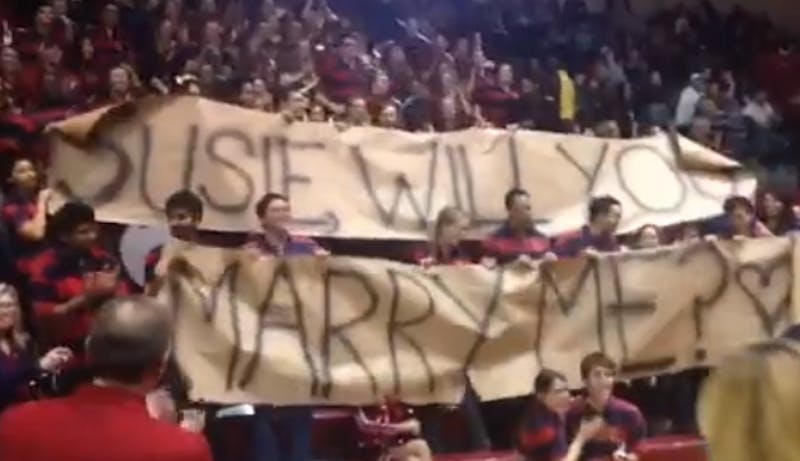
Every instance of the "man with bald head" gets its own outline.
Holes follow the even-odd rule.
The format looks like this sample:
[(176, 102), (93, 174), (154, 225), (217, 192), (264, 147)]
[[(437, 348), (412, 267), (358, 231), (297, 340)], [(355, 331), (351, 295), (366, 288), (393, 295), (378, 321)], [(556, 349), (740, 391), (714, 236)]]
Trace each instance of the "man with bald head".
[(172, 327), (171, 315), (167, 308), (146, 297), (125, 297), (110, 300), (100, 308), (86, 343), (87, 361), (94, 374), (94, 380), (80, 388), (72, 396), (29, 403), (8, 410), (0, 420), (0, 458), (4, 461), (142, 461), (212, 461), (206, 441), (200, 435), (188, 432), (172, 424), (152, 419), (146, 409), (145, 396), (158, 385), (169, 353)]

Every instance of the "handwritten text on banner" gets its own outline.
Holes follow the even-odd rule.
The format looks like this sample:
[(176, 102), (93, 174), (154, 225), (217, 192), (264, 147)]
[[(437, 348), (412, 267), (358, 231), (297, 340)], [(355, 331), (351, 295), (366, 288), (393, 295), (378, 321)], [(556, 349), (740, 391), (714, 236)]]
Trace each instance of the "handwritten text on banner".
[(334, 258), (257, 259), (241, 251), (201, 247), (168, 250), (167, 277), (161, 295), (178, 311), (176, 349), (179, 362), (194, 382), (193, 397), (218, 402), (334, 403), (373, 403), (379, 395), (396, 394), (411, 402), (457, 402), (460, 398), (467, 369), (476, 389), (486, 400), (528, 394), (537, 371), (543, 366), (562, 370), (577, 385), (579, 359), (586, 353), (602, 349), (619, 361), (626, 375), (652, 374), (715, 362), (722, 355), (749, 342), (778, 335), (798, 314), (793, 278), (798, 252), (793, 240), (776, 238), (726, 244), (698, 243), (691, 246), (604, 256), (597, 260), (560, 261), (547, 267), (491, 271), (479, 266), (435, 268), (431, 270), (381, 260)]
[(199, 193), (206, 205), (203, 227), (214, 230), (245, 231), (255, 229), (254, 203), (268, 190), (290, 196), (296, 220), (294, 225), (309, 234), (364, 238), (423, 238), (430, 222), (443, 205), (455, 205), (467, 211), (478, 231), (495, 224), (504, 218), (503, 194), (517, 185), (530, 190), (535, 217), (548, 221), (545, 231), (559, 232), (576, 228), (584, 222), (588, 197), (611, 193), (624, 203), (623, 231), (635, 229), (644, 224), (672, 224), (719, 214), (724, 198), (733, 193), (752, 194), (756, 181), (733, 173), (739, 165), (682, 137), (671, 143), (667, 135), (631, 140), (606, 140), (579, 136), (526, 131), (474, 130), (442, 134), (405, 132), (372, 128), (352, 128), (342, 131), (330, 124), (285, 123), (282, 117), (193, 97), (145, 101), (78, 116), (55, 126), (54, 153), (49, 179), (63, 197), (71, 193), (94, 204), (101, 220), (131, 224), (154, 224), (164, 222), (160, 211), (167, 196), (176, 190), (187, 187)]

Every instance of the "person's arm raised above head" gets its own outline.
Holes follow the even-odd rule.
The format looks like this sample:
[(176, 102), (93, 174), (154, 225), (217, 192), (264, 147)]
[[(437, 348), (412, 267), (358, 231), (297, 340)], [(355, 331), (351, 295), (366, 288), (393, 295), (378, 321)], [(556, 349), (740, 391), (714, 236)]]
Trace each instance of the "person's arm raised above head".
[(29, 241), (40, 241), (45, 237), (46, 225), (47, 206), (51, 193), (49, 189), (44, 189), (38, 193), (37, 204), (35, 215), (30, 219), (26, 219), (22, 216), (14, 217), (17, 224), (17, 231), (20, 236)]

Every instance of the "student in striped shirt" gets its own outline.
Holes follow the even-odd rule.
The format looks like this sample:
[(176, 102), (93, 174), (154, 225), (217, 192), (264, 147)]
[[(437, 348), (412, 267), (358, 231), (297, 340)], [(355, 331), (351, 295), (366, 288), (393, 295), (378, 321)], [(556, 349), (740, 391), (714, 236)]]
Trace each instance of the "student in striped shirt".
[(585, 443), (579, 461), (590, 461), (611, 459), (615, 461), (638, 461), (636, 450), (645, 433), (645, 422), (640, 410), (631, 403), (613, 396), (612, 392), (617, 372), (617, 365), (612, 359), (601, 352), (588, 354), (581, 362), (580, 369), (586, 390), (586, 397), (575, 402), (567, 413), (566, 418), (567, 433), (571, 440), (578, 436), (582, 421), (600, 416), (604, 423), (603, 428)]
[(291, 208), (288, 197), (277, 193), (267, 193), (256, 204), (255, 211), (261, 225), (261, 232), (252, 234), (245, 245), (245, 249), (264, 256), (275, 256), (279, 257), (290, 256), (317, 255), (325, 255), (330, 254), (314, 240), (307, 237), (295, 235), (289, 232), (288, 227), (291, 221)]
[(542, 369), (534, 381), (534, 394), (527, 407), (523, 417), (523, 421), (518, 440), (518, 450), (526, 461), (578, 461), (584, 444), (602, 429), (605, 424), (598, 416), (581, 421), (579, 429), (572, 443), (568, 447), (564, 416), (569, 408), (571, 399), (567, 381), (563, 374), (549, 369)]
[(483, 242), (484, 258), (484, 264), (498, 264), (502, 265), (519, 261), (527, 262), (540, 259), (555, 259), (555, 255), (551, 251), (550, 239), (537, 229), (533, 220), (530, 194), (524, 189), (514, 188), (506, 193), (504, 202), (508, 215), (507, 220)]

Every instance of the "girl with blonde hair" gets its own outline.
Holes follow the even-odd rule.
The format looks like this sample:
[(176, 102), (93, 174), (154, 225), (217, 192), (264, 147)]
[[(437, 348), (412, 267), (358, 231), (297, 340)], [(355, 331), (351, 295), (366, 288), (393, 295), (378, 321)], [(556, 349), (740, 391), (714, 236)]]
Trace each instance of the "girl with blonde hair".
[(73, 356), (69, 348), (59, 347), (50, 350), (44, 356), (37, 360), (30, 336), (25, 331), (22, 324), (19, 300), (16, 289), (7, 283), (0, 282), (0, 412), (12, 404), (32, 398), (28, 384), (43, 372), (55, 373), (62, 369)]
[[(450, 265), (468, 265), (473, 264), (473, 260), (464, 247), (464, 238), (470, 222), (468, 216), (459, 208), (452, 206), (445, 206), (439, 212), (430, 232), (431, 236), (427, 248), (423, 254), (415, 256), (417, 263), (423, 267)], [(439, 428), (448, 411), (459, 410), (467, 427), (469, 447), (476, 450), (490, 449), (489, 436), (481, 413), (479, 397), (472, 388), (469, 377), (465, 376), (467, 387), (461, 403), (458, 407), (429, 406), (424, 413), (426, 432), (426, 437), (438, 452), (442, 448), (443, 438)]]
[(439, 211), (431, 232), (431, 236), (426, 253), (416, 258), (419, 264), (426, 267), (434, 265), (448, 265), (471, 264), (470, 258), (462, 246), (462, 241), (469, 223), (468, 219), (464, 212), (454, 206), (446, 206)]
[(698, 421), (709, 446), (710, 459), (729, 461), (800, 461), (800, 386), (797, 379), (800, 375), (800, 350), (792, 341), (776, 340), (754, 345), (727, 359), (714, 370), (704, 385), (698, 405)]

